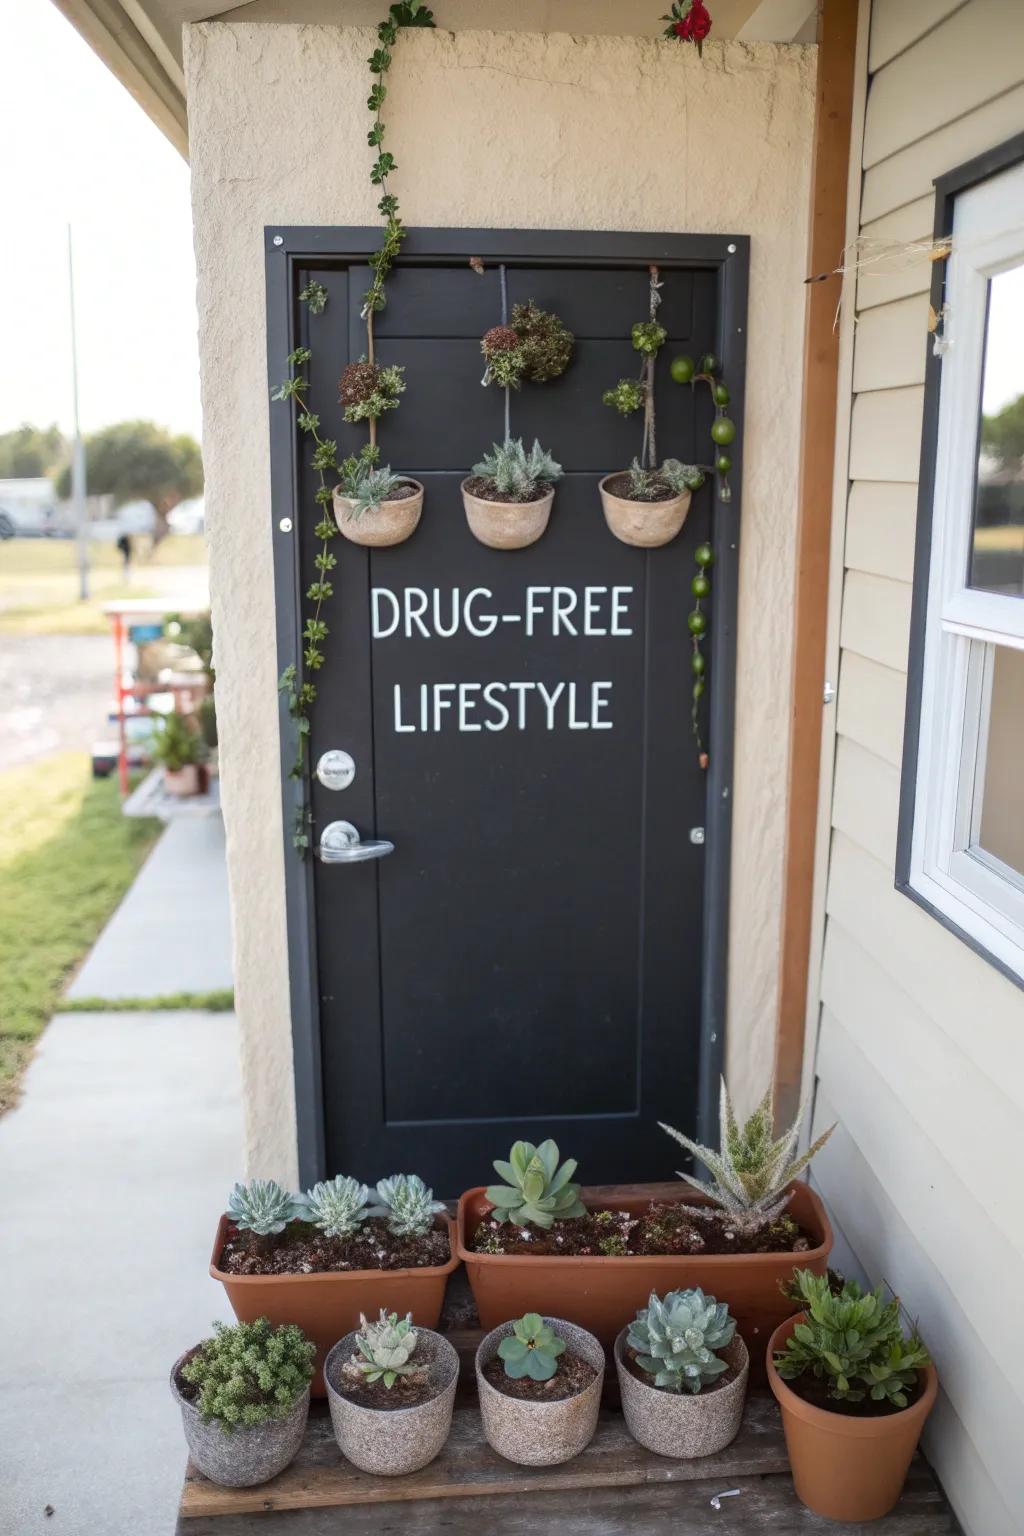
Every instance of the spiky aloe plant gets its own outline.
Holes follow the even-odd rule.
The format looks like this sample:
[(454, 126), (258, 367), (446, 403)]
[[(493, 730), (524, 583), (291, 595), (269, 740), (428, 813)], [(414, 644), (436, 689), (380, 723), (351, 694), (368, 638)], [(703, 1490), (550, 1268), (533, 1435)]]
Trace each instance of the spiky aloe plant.
[(445, 1203), (433, 1199), (433, 1192), (417, 1174), (400, 1174), (381, 1179), (376, 1186), (378, 1202), (369, 1209), (368, 1214), (375, 1217), (385, 1217), (392, 1234), (399, 1237), (423, 1236), (432, 1229), (435, 1215), (445, 1212)]
[(535, 441), (528, 453), (521, 439), (508, 439), (502, 444), (494, 444), (491, 451), (474, 467), (473, 474), (492, 481), (498, 493), (524, 501), (534, 498), (538, 489), (545, 490), (563, 475), (562, 467)]
[(579, 1198), (579, 1184), (570, 1182), (577, 1166), (576, 1159), (569, 1159), (559, 1167), (559, 1148), (553, 1140), (547, 1139), (538, 1147), (524, 1141), (517, 1141), (511, 1149), (508, 1160), (495, 1160), (493, 1166), (506, 1183), (487, 1187), (486, 1198), (495, 1207), (493, 1219), (500, 1223), (506, 1220), (523, 1227), (533, 1224), (546, 1229), (551, 1227), (555, 1219), (568, 1219), (584, 1216), (588, 1213)]
[(654, 1385), (678, 1393), (686, 1391), (696, 1394), (719, 1377), (729, 1366), (717, 1353), (732, 1341), (737, 1323), (729, 1314), (727, 1304), (705, 1295), (700, 1288), (669, 1292), (662, 1300), (652, 1291), (647, 1307), (638, 1313), (627, 1334), (627, 1342), (636, 1352), (636, 1364), (654, 1378)]
[(307, 1218), (329, 1238), (349, 1237), (369, 1215), (367, 1186), (350, 1177), (338, 1175), (332, 1180), (318, 1183), (306, 1193)]
[[(786, 1187), (799, 1175), (832, 1134), (832, 1125), (802, 1154), (794, 1158), (793, 1154), (806, 1105), (801, 1107), (791, 1127), (776, 1140), (774, 1136), (774, 1095), (771, 1086), (750, 1118), (740, 1127), (723, 1077), (720, 1095), (720, 1153), (693, 1141), (683, 1133), (659, 1121), (660, 1126), (705, 1165), (715, 1181), (710, 1185), (685, 1172), (678, 1175), (693, 1187), (712, 1198), (716, 1206), (730, 1214), (735, 1229), (752, 1233), (762, 1230), (780, 1215), (792, 1194)], [(692, 1212), (700, 1218), (705, 1214), (695, 1205)]]
[(256, 1237), (263, 1238), (280, 1233), (292, 1221), (306, 1216), (306, 1206), (302, 1197), (292, 1194), (273, 1180), (252, 1179), (248, 1185), (236, 1183), (228, 1199), (227, 1215), (239, 1230), (252, 1232)]

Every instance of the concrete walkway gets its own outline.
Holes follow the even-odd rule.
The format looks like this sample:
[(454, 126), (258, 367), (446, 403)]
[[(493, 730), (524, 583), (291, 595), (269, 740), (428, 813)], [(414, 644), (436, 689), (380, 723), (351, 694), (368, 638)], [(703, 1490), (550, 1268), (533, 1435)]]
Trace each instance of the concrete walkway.
[(67, 992), (69, 998), (145, 999), (181, 993), (203, 993), (232, 987), (230, 923), (223, 824), (219, 815), (185, 818), (170, 823)]

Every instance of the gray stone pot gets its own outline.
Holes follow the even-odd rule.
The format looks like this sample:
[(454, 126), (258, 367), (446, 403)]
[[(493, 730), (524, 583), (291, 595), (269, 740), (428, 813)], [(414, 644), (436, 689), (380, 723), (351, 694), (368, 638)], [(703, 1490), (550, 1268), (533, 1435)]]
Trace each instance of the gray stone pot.
[(624, 1416), (631, 1435), (645, 1448), (660, 1455), (677, 1459), (689, 1459), (713, 1454), (731, 1443), (740, 1429), (749, 1376), (749, 1356), (741, 1336), (737, 1333), (721, 1355), (738, 1373), (727, 1385), (710, 1392), (677, 1394), (639, 1381), (626, 1365), (627, 1327), (617, 1337), (614, 1350)]
[(510, 1397), (496, 1389), (483, 1375), (483, 1367), (497, 1355), (499, 1343), (513, 1331), (513, 1321), (506, 1322), (489, 1333), (480, 1344), (476, 1356), (476, 1374), (484, 1432), (491, 1447), (508, 1460), (523, 1465), (556, 1465), (570, 1460), (584, 1450), (596, 1431), (605, 1366), (604, 1348), (590, 1332), (574, 1324), (546, 1316), (543, 1320), (566, 1344), (569, 1350), (592, 1365), (597, 1373), (587, 1388), (574, 1397), (553, 1402), (538, 1402)]
[(648, 548), (660, 547), (672, 541), (683, 528), (691, 503), (692, 493), (687, 489), (671, 499), (654, 502), (633, 501), (613, 494), (607, 487), (622, 471), (603, 478), (599, 486), (603, 509), (609, 530), (621, 541), (637, 547)]
[(429, 1328), (417, 1327), (418, 1341), (414, 1360), (427, 1365), (429, 1382), (435, 1393), (428, 1401), (407, 1409), (379, 1410), (358, 1405), (337, 1387), (341, 1368), (356, 1352), (357, 1330), (346, 1334), (330, 1351), (324, 1364), (324, 1375), (335, 1438), (344, 1456), (362, 1471), (385, 1477), (409, 1474), (429, 1464), (441, 1451), (449, 1435), (459, 1371), (459, 1356), (449, 1341)]
[(470, 493), (463, 481), (462, 492), (467, 521), (474, 536), (486, 546), (503, 550), (524, 548), (537, 541), (547, 529), (555, 494), (553, 486), (543, 498), (524, 503), (492, 502)]
[(197, 1408), (183, 1397), (177, 1385), (177, 1373), (191, 1351), (186, 1351), (175, 1364), (170, 1379), (172, 1393), (181, 1411), (184, 1432), (192, 1462), (203, 1475), (215, 1483), (229, 1487), (249, 1487), (263, 1483), (277, 1476), (295, 1457), (303, 1442), (310, 1402), (309, 1386), (285, 1418), (269, 1420), (263, 1424), (226, 1431), (217, 1421), (204, 1424)]

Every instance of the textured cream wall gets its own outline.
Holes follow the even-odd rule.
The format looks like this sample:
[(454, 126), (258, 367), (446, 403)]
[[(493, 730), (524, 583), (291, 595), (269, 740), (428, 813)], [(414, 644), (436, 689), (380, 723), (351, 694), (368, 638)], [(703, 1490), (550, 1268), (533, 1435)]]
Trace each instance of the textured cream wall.
[[(408, 224), (739, 232), (752, 236), (737, 718), (729, 1067), (740, 1100), (749, 1101), (770, 1069), (774, 1023), (782, 861), (806, 228), (816, 54), (813, 48), (730, 43), (706, 45), (704, 55), (635, 38), (441, 31), (404, 34), (389, 81), (389, 143), (400, 165), (396, 186)], [(278, 753), (267, 423), (263, 225), (375, 223), (376, 194), (369, 184), (365, 104), (370, 33), (366, 29), (206, 23), (185, 30), (203, 381), (204, 439), (223, 783), (235, 925), (237, 1005), (242, 1026), (249, 1172), (294, 1178), (295, 1157)]]

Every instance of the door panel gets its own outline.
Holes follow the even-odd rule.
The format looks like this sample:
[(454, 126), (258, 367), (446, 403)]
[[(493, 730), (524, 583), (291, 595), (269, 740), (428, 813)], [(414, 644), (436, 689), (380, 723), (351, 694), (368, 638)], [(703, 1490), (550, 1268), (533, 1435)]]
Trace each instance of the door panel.
[[(639, 452), (640, 416), (625, 420), (600, 403), (601, 390), (640, 370), (628, 329), (647, 312), (647, 265), (510, 264), (507, 301), (530, 298), (560, 315), (578, 337), (574, 359), (564, 378), (512, 395), (512, 435), (537, 436), (565, 467), (547, 534), (526, 551), (494, 552), (472, 538), (461, 507), (460, 480), (503, 430), (503, 393), (481, 386), (480, 334), (502, 317), (498, 265), (480, 277), (463, 261), (399, 266), (376, 330), (378, 359), (406, 367), (407, 394), (379, 428), (384, 459), (426, 484), (424, 518), (407, 544), (369, 552), (337, 539), (327, 667), (318, 675), (310, 757), (340, 746), (356, 759), (355, 781), (341, 794), (311, 782), (313, 840), (335, 818), (396, 844), (391, 858), (352, 866), (309, 864), (307, 922), (314, 928), (317, 1076), (313, 1116), (323, 1116), (318, 1171), (374, 1179), (397, 1168), (419, 1171), (445, 1196), (489, 1177), (490, 1161), (518, 1137), (554, 1136), (591, 1182), (669, 1175), (678, 1160), (656, 1120), (694, 1126), (707, 979), (704, 971), (706, 850), (690, 829), (704, 826), (706, 782), (691, 734), (688, 615), (695, 544), (714, 535), (711, 487), (697, 493), (683, 534), (663, 550), (640, 552), (613, 539), (599, 510), (598, 479)], [(721, 350), (718, 270), (689, 263), (663, 272), (661, 319), (671, 333), (657, 369), (659, 456), (701, 457), (712, 410), (667, 375), (673, 351)], [(311, 402), (344, 452), (358, 449), (366, 430), (341, 424), (336, 381), (345, 363), (366, 351), (359, 309), (369, 270), (361, 262), (294, 266), (295, 290), (313, 275), (329, 289), (325, 314), (301, 319), (298, 339), (311, 346)], [(302, 447), (296, 464), (301, 585), (314, 578), (311, 501), (317, 483)], [(715, 672), (715, 686), (731, 690), (731, 676)]]

